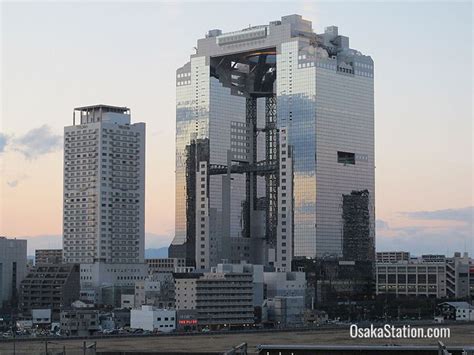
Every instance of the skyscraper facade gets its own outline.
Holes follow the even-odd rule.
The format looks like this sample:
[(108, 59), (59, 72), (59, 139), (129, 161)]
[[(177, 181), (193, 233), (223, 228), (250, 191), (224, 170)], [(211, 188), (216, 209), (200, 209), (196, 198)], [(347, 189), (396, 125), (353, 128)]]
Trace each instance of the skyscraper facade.
[[(177, 100), (176, 117), (176, 234), (170, 249), (171, 256), (185, 257), (199, 269), (205, 269), (225, 260), (232, 262), (247, 261), (254, 264), (272, 265), (283, 270), (290, 270), (293, 256), (315, 257), (353, 255), (374, 258), (374, 109), (373, 62), (371, 58), (349, 47), (349, 38), (339, 34), (336, 26), (327, 27), (323, 34), (314, 33), (311, 23), (296, 14), (266, 24), (228, 33), (213, 29), (198, 42), (195, 53), (185, 65), (177, 70), (176, 81)], [(359, 242), (366, 251), (357, 253), (349, 249)]]
[(118, 107), (102, 105), (75, 108), (73, 115), (73, 125), (64, 128), (63, 250), (65, 262), (86, 264), (99, 263), (144, 263), (145, 142), (145, 123), (131, 123), (130, 109), (123, 107)]
[(17, 305), (19, 288), (21, 281), (25, 278), (27, 271), (27, 240), (16, 239), (0, 236), (0, 308), (4, 305)]

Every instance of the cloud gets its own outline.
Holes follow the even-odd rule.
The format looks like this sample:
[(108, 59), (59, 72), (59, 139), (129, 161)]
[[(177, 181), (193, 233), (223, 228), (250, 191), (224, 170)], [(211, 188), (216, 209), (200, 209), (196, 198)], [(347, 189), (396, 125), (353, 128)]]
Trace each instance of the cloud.
[(8, 143), (8, 136), (0, 132), (0, 153), (2, 153), (4, 152), (6, 147)]
[(12, 188), (16, 187), (18, 185), (19, 181), (20, 180), (15, 180), (11, 181), (7, 181), (7, 185)]
[(37, 128), (32, 129), (25, 134), (13, 140), (11, 144), (13, 149), (23, 154), (29, 160), (37, 158), (42, 155), (59, 150), (62, 146), (62, 136), (53, 134), (50, 127), (48, 125), (44, 125)]
[(472, 224), (474, 213), (474, 206), (456, 209), (447, 209), (431, 211), (427, 211), (407, 212), (401, 213), (405, 216), (412, 219), (423, 220), (428, 220), (451, 221), (461, 221), (466, 222)]
[(17, 187), (19, 183), (29, 177), (27, 175), (23, 175), (18, 177), (7, 181), (7, 185), (11, 188), (13, 188)]
[[(400, 214), (409, 218), (409, 224), (398, 227), (390, 227), (388, 223), (384, 221), (378, 220), (376, 224), (377, 230), (377, 251), (401, 250), (408, 251), (415, 255), (429, 254), (429, 253), (450, 255), (456, 251), (467, 251), (472, 255), (474, 252), (473, 216), (474, 206), (464, 208), (424, 211), (404, 212)], [(457, 223), (446, 224), (436, 222), (445, 222), (452, 221)], [(434, 222), (427, 224), (426, 221)]]

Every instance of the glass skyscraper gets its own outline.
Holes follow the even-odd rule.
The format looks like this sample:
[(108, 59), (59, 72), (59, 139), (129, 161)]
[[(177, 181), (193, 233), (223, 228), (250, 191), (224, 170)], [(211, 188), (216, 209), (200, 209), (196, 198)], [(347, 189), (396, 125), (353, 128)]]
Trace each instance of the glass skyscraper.
[(267, 24), (228, 33), (212, 30), (198, 42), (195, 53), (185, 65), (177, 70), (176, 81), (177, 98), (176, 125), (176, 232), (169, 255), (185, 257), (199, 269), (205, 269), (225, 260), (232, 262), (246, 261), (257, 264), (272, 265), (282, 270), (290, 270), (293, 256), (319, 257), (334, 256), (357, 260), (372, 260), (374, 256), (374, 95), (372, 59), (349, 47), (349, 38), (339, 35), (337, 26), (328, 27), (323, 34), (313, 33), (311, 22), (295, 14)]

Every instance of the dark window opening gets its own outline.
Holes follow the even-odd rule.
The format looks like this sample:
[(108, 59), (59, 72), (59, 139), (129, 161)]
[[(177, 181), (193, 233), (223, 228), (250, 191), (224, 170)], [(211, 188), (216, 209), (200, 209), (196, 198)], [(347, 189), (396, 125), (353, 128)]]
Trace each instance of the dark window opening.
[(355, 164), (355, 153), (345, 152), (338, 151), (337, 153), (338, 157), (338, 163), (347, 164)]

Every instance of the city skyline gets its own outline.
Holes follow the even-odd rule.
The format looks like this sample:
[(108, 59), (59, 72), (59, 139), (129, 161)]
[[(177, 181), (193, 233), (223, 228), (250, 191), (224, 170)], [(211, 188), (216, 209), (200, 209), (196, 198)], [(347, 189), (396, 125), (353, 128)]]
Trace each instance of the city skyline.
[[(51, 41), (64, 49), (48, 52), (23, 36), (29, 32), (21, 27), (22, 21), (26, 21), (36, 7), (30, 4), (3, 4), (3, 40), (2, 123), (0, 141), (2, 168), (2, 197), (0, 234), (15, 237), (31, 236), (28, 244), (40, 245), (41, 235), (58, 235), (50, 238), (52, 246), (61, 246), (61, 233), (62, 127), (68, 124), (71, 109), (82, 104), (99, 103), (130, 106), (135, 121), (145, 122), (150, 127), (147, 139), (146, 247), (167, 246), (173, 237), (174, 213), (174, 75), (177, 63), (184, 62), (195, 41), (211, 28), (221, 28), (226, 32), (242, 27), (242, 18), (233, 14), (233, 20), (200, 21), (193, 24), (182, 22), (193, 33), (178, 38), (187, 44), (178, 46), (165, 35), (155, 46), (176, 49), (163, 54), (155, 48), (150, 49), (149, 32), (160, 35), (162, 28), (153, 26), (153, 16), (161, 16), (155, 11), (146, 11), (161, 6), (170, 18), (165, 25), (179, 31), (172, 19), (185, 18), (193, 13), (193, 4), (149, 4), (132, 10), (145, 22), (130, 33), (110, 22), (111, 28), (100, 35), (102, 42), (86, 32), (86, 39), (92, 41), (92, 49), (104, 42), (106, 51), (88, 55), (78, 46), (65, 44), (66, 36), (50, 39), (55, 27), (44, 21), (39, 29), (48, 48), (56, 48)], [(469, 63), (464, 66), (459, 61), (469, 60), (471, 54), (467, 45), (463, 57), (437, 49), (431, 38), (419, 44), (421, 53), (448, 55), (457, 62), (430, 57), (434, 62), (423, 61), (413, 53), (414, 64), (405, 62), (408, 58), (396, 51), (400, 43), (394, 43), (393, 59), (377, 47), (390, 51), (380, 39), (375, 23), (369, 33), (378, 40), (364, 41), (364, 32), (369, 28), (332, 16), (336, 9), (328, 4), (316, 4), (314, 8), (301, 3), (295, 6), (286, 5), (251, 19), (253, 25), (265, 24), (286, 14), (297, 13), (312, 21), (316, 31), (321, 32), (325, 26), (335, 25), (351, 37), (351, 46), (371, 55), (375, 59), (376, 111), (376, 188), (377, 250), (399, 249), (414, 252), (431, 247), (432, 252), (447, 253), (456, 250), (473, 252), (472, 233), (472, 167), (470, 107)], [(77, 35), (66, 19), (96, 5), (97, 15), (106, 10), (121, 19), (127, 14), (127, 4), (48, 5), (56, 15), (60, 14), (67, 33)], [(447, 22), (437, 34), (452, 41), (450, 47), (460, 48), (448, 20), (454, 21), (455, 15), (470, 19), (459, 5), (449, 14), (442, 11), (442, 3), (429, 8), (427, 17), (433, 20), (442, 14)], [(92, 69), (93, 74), (103, 73), (109, 84), (88, 89), (87, 72)], [(466, 25), (465, 35), (470, 37), (469, 20), (462, 22), (457, 18), (456, 33)], [(19, 99), (24, 102), (20, 89), (26, 92), (31, 108), (16, 105)], [(155, 93), (162, 74), (166, 78), (165, 92)], [(440, 79), (431, 78), (441, 63), (453, 73), (436, 72)], [(86, 63), (83, 68), (73, 66), (75, 55)], [(408, 130), (412, 124), (415, 131), (425, 129), (429, 132), (417, 136)], [(18, 18), (20, 8), (27, 12), (18, 25), (12, 22)], [(367, 15), (372, 21), (377, 4), (371, 4)], [(409, 74), (418, 74), (425, 86), (413, 81)], [(47, 87), (39, 96), (34, 94), (41, 82)], [(430, 80), (444, 84), (442, 88), (429, 87)], [(140, 35), (143, 43), (133, 44), (134, 35)], [(404, 4), (421, 12), (423, 5)], [(36, 62), (32, 60), (33, 49), (40, 52)], [(447, 125), (443, 120), (446, 116), (455, 121)], [(131, 50), (117, 42), (125, 39)], [(47, 62), (55, 58), (64, 59), (55, 64)], [(40, 9), (39, 16), (53, 16)], [(26, 116), (31, 117), (27, 126), (22, 123)], [(163, 107), (164, 115), (159, 110), (153, 111), (154, 107)], [(408, 23), (417, 30), (424, 31), (421, 27)], [(156, 60), (155, 68), (147, 55)], [(400, 135), (403, 139), (394, 139), (391, 135)], [(141, 90), (140, 83), (144, 83), (147, 90)], [(410, 38), (398, 40), (406, 44)], [(122, 50), (128, 60), (121, 59)], [(406, 190), (406, 199), (399, 195)], [(449, 246), (442, 240), (449, 237)], [(23, 85), (28, 80), (32, 88)], [(392, 3), (395, 13), (400, 10)], [(153, 72), (149, 80), (147, 70)], [(82, 86), (74, 84), (82, 79)], [(450, 94), (455, 87), (459, 92)], [(120, 91), (120, 84), (127, 88)]]

